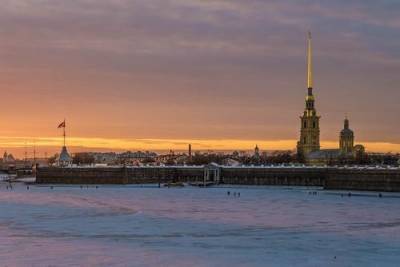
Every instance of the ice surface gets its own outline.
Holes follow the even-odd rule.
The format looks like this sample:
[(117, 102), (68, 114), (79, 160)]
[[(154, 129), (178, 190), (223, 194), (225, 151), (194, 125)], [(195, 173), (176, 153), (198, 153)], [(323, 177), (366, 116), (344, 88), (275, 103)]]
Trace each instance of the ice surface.
[[(6, 189), (6, 184), (0, 184), (0, 266), (223, 266), (400, 266), (400, 194), (383, 194), (383, 198), (377, 197), (377, 192), (349, 197), (345, 194), (302, 188), (271, 187), (195, 188), (154, 188), (134, 186), (105, 186), (93, 187), (65, 186), (45, 187), (16, 185), (12, 191)], [(232, 192), (241, 192), (240, 197), (234, 197)], [(319, 191), (310, 195), (309, 191)]]

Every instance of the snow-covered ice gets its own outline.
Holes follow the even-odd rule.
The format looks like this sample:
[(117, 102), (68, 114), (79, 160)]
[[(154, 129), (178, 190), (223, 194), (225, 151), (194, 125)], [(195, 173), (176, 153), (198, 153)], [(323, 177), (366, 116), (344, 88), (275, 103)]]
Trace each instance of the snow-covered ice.
[[(303, 188), (271, 187), (165, 188), (130, 186), (104, 186), (84, 188), (77, 186), (59, 186), (51, 187), (30, 186), (29, 191), (23, 184), (15, 185), (13, 190), (6, 190), (6, 183), (0, 183), (0, 266), (223, 266), (398, 266), (400, 261), (400, 194), (383, 194), (383, 198), (377, 197), (378, 193), (369, 193), (350, 197), (333, 192)], [(232, 192), (241, 192), (240, 197), (234, 197)], [(310, 195), (309, 191), (319, 191)]]

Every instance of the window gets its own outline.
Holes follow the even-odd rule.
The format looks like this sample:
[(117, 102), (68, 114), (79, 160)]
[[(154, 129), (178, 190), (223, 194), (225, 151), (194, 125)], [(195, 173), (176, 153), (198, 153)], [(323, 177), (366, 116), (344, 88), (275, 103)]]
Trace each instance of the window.
[(304, 137), (303, 142), (305, 145), (306, 143), (306, 137)]
[(304, 121), (304, 128), (307, 128), (307, 123), (308, 122)]
[(314, 120), (313, 124), (313, 128), (316, 128), (316, 122)]

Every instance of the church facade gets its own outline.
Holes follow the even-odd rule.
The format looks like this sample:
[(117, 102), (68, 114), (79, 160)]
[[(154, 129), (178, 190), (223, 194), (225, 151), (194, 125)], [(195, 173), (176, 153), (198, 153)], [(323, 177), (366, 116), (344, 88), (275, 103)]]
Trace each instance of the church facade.
[(359, 153), (364, 153), (365, 148), (361, 145), (354, 146), (354, 133), (350, 128), (349, 121), (346, 116), (343, 129), (340, 133), (339, 140), (339, 149), (320, 149), (320, 118), (315, 107), (315, 98), (313, 92), (312, 52), (311, 34), (308, 32), (307, 49), (307, 90), (308, 90), (305, 101), (305, 109), (300, 119), (300, 137), (297, 143), (297, 152), (299, 159), (304, 160), (307, 164), (316, 165), (324, 165), (337, 163), (344, 159), (354, 158)]

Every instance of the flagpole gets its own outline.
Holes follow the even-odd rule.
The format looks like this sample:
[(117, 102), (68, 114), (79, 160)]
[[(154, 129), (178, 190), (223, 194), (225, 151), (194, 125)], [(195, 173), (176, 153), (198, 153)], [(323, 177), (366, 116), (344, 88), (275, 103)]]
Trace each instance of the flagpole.
[(65, 127), (66, 129), (65, 118), (64, 121), (63, 133), (64, 143), (64, 148), (66, 145), (66, 131)]

